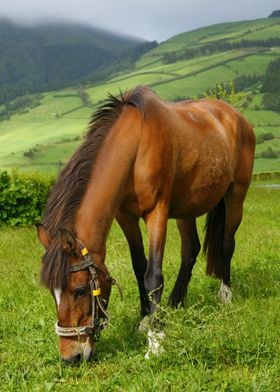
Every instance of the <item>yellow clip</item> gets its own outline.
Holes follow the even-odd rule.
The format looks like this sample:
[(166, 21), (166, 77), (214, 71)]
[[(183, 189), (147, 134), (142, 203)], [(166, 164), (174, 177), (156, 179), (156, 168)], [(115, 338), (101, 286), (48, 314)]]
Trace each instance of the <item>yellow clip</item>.
[(101, 289), (99, 288), (97, 289), (92, 290), (92, 294), (93, 296), (97, 296), (101, 295)]
[(85, 246), (82, 250), (81, 248), (81, 252), (83, 256), (85, 256), (89, 253), (87, 248)]

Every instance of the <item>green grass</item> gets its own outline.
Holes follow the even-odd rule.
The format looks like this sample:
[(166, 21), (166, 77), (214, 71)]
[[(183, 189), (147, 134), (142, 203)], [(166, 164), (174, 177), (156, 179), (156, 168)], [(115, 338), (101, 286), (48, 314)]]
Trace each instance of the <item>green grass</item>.
[(258, 173), (259, 172), (266, 171), (270, 172), (271, 171), (279, 171), (280, 165), (280, 158), (274, 159), (259, 158), (255, 160), (254, 165), (254, 172)]
[(210, 42), (222, 40), (234, 41), (238, 41), (242, 39), (248, 39), (252, 40), (257, 39), (264, 39), (272, 37), (279, 37), (280, 25), (278, 19), (267, 19), (261, 19), (248, 21), (234, 22), (218, 24), (201, 28), (174, 36), (143, 56), (143, 58), (147, 59), (147, 57), (160, 56), (164, 53), (171, 51), (179, 51), (191, 47), (203, 45)]
[[(38, 169), (44, 171), (48, 162), (50, 170), (57, 172), (58, 163), (71, 155), (78, 143), (72, 144), (69, 149), (69, 144), (65, 147), (62, 142), (65, 139), (74, 138), (86, 131), (88, 122), (92, 113), (92, 109), (81, 107), (82, 103), (80, 97), (74, 96), (75, 92), (69, 89), (58, 93), (54, 92), (44, 94), (41, 105), (29, 111), (28, 113), (15, 115), (9, 120), (0, 122), (0, 166), (3, 168), (10, 168), (15, 166), (23, 168)], [(31, 148), (38, 148), (38, 145), (46, 151), (50, 152), (49, 156), (41, 159), (41, 155), (36, 155), (34, 159), (24, 157), (24, 153)], [(55, 151), (51, 151), (53, 146)], [(66, 149), (67, 153), (63, 153)]]
[[(257, 187), (255, 183), (251, 188), (245, 204), (244, 218), (236, 237), (236, 251), (233, 259), (232, 276), (233, 303), (229, 306), (223, 306), (216, 301), (219, 282), (204, 275), (205, 261), (203, 255), (199, 256), (190, 285), (186, 307), (172, 311), (166, 304), (178, 270), (180, 249), (178, 234), (172, 220), (169, 225), (164, 264), (165, 286), (162, 304), (166, 337), (164, 344), (165, 350), (161, 357), (144, 360), (147, 343), (145, 337), (137, 331), (139, 303), (135, 280), (130, 263), (127, 245), (117, 226), (113, 225), (108, 242), (107, 263), (112, 274), (122, 286), (124, 297), (123, 303), (115, 289), (112, 293), (109, 308), (111, 324), (102, 334), (94, 360), (79, 367), (70, 367), (60, 361), (53, 326), (55, 319), (54, 303), (49, 292), (39, 285), (40, 256), (43, 251), (39, 245), (33, 228), (17, 229), (1, 228), (0, 257), (1, 274), (0, 287), (1, 294), (0, 343), (0, 379), (1, 391), (184, 391), (279, 391), (280, 379), (280, 336), (279, 325), (280, 269), (279, 235), (280, 217), (278, 211), (280, 189)], [(199, 219), (200, 238), (202, 233), (203, 219)]]
[(235, 72), (236, 77), (240, 75), (252, 74), (253, 73), (257, 75), (262, 75), (264, 74), (269, 63), (277, 58), (280, 54), (280, 50), (270, 50), (260, 54), (256, 54), (232, 61), (229, 63), (229, 67)]

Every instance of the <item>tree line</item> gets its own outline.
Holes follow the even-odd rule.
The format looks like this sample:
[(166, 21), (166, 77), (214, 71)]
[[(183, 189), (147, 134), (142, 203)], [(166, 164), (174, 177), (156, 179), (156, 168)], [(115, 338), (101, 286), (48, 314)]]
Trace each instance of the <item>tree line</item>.
[(264, 77), (263, 90), (264, 93), (263, 98), (263, 103), (266, 108), (275, 111), (280, 112), (280, 57), (277, 58), (269, 63)]
[(242, 39), (239, 41), (229, 42), (226, 40), (222, 40), (215, 42), (210, 43), (197, 48), (191, 48), (184, 51), (178, 52), (168, 52), (163, 55), (163, 63), (168, 64), (193, 58), (201, 56), (210, 55), (218, 52), (222, 52), (236, 49), (261, 48), (280, 47), (280, 38), (278, 37), (273, 38), (262, 40), (254, 40)]

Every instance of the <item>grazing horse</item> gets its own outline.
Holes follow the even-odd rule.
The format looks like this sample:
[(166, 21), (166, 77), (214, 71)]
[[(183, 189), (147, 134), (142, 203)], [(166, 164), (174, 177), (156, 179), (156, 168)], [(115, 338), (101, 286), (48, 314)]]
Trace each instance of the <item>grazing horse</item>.
[[(152, 321), (163, 291), (162, 265), (168, 218), (176, 218), (181, 240), (181, 265), (169, 302), (174, 307), (183, 302), (200, 247), (195, 218), (208, 212), (204, 248), (207, 255), (207, 273), (221, 280), (219, 296), (224, 303), (231, 300), (230, 281), (230, 265), (235, 245), (234, 236), (242, 218), (243, 204), (251, 179), (255, 145), (255, 137), (251, 127), (244, 117), (228, 104), (222, 101), (205, 99), (172, 103), (163, 101), (147, 87), (138, 87), (118, 98), (111, 95), (94, 115), (86, 138), (62, 171), (49, 197), (42, 222), (37, 226), (38, 236), (46, 251), (42, 259), (41, 279), (44, 285), (49, 288), (55, 300), (58, 319), (55, 329), (60, 338), (60, 354), (65, 361), (74, 362), (91, 357), (100, 332), (107, 322), (107, 306), (113, 281), (105, 264), (106, 241), (114, 218), (116, 218), (128, 242), (134, 270), (139, 287), (141, 306), (142, 326), (146, 326), (150, 345), (147, 355), (160, 352), (160, 337)], [(144, 219), (148, 233), (148, 259), (145, 255), (139, 223), (140, 218)]]

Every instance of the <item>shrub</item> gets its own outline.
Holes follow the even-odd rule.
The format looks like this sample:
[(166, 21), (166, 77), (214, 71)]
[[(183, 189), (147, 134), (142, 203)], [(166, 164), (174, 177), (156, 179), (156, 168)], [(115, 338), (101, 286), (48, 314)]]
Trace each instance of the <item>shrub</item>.
[(265, 76), (263, 86), (263, 90), (265, 93), (263, 96), (263, 104), (267, 109), (277, 111), (275, 112), (280, 112), (280, 92), (279, 94), (280, 86), (280, 56), (278, 58), (270, 62), (268, 65)]
[(278, 182), (280, 179), (280, 171), (275, 171), (273, 172), (264, 172), (254, 173), (252, 177), (253, 180), (256, 181), (260, 181), (273, 180)]
[(15, 170), (10, 173), (6, 171), (0, 172), (0, 225), (25, 226), (33, 224), (39, 221), (49, 193), (54, 181), (53, 177), (35, 173), (21, 173)]
[(236, 93), (235, 88), (234, 82), (232, 80), (231, 82), (218, 84), (213, 88), (208, 89), (207, 91), (203, 93), (204, 98), (220, 99), (225, 101), (229, 103), (234, 106), (236, 106), (240, 103), (241, 97), (240, 95)]
[(273, 133), (264, 133), (266, 134), (261, 134), (257, 136), (257, 144), (260, 144), (264, 142), (265, 141), (274, 139), (274, 137), (275, 137)]
[(262, 158), (272, 159), (277, 158), (280, 156), (280, 152), (272, 149), (271, 147), (268, 147), (268, 149), (262, 152), (261, 155)]

